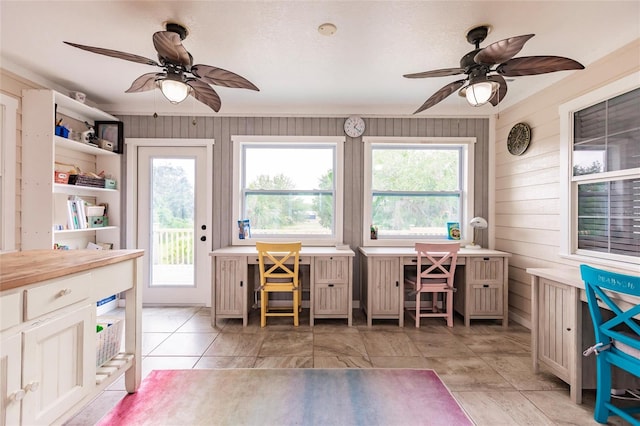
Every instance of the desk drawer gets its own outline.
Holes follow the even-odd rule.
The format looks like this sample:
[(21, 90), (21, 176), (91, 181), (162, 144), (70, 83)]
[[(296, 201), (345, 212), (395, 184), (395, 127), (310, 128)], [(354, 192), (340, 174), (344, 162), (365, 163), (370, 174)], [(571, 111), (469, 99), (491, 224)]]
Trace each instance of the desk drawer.
[(316, 284), (323, 283), (348, 283), (348, 275), (349, 269), (348, 258), (344, 257), (317, 257), (315, 260), (315, 280)]
[(22, 319), (22, 290), (14, 293), (0, 296), (0, 330), (4, 330), (19, 324)]
[(325, 315), (348, 315), (348, 304), (350, 295), (348, 293), (348, 284), (318, 283), (316, 282), (314, 294), (314, 314), (318, 316)]
[(25, 320), (30, 320), (86, 299), (90, 296), (91, 284), (91, 273), (83, 273), (75, 275), (48, 281), (44, 284), (25, 291)]
[(498, 284), (502, 284), (504, 279), (504, 259), (501, 257), (474, 257), (469, 259), (466, 266), (467, 272), (467, 279), (468, 283)]

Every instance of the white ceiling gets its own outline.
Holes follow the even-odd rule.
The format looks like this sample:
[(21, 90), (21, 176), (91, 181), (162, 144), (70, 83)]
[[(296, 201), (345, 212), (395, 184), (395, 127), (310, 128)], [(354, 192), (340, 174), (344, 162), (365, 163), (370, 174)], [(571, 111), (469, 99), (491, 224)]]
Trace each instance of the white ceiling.
[[(124, 94), (134, 79), (157, 68), (91, 53), (65, 45), (64, 41), (124, 51), (157, 60), (151, 37), (155, 31), (164, 30), (163, 21), (184, 23), (191, 33), (182, 43), (193, 56), (195, 64), (206, 64), (233, 71), (254, 83), (261, 91), (215, 87), (223, 102), (219, 115), (410, 115), (436, 90), (461, 76), (406, 80), (403, 74), (442, 68), (458, 67), (460, 58), (474, 48), (465, 39), (467, 30), (480, 24), (490, 24), (493, 29), (481, 47), (512, 36), (535, 33), (517, 56), (552, 55), (571, 57), (586, 66), (627, 43), (640, 37), (640, 1), (242, 1), (14, 1), (0, 0), (0, 66), (61, 91), (76, 90), (86, 93), (89, 102), (115, 114), (133, 114), (216, 115), (213, 111), (191, 98), (177, 106), (169, 104), (158, 90), (142, 93)], [(513, 78), (504, 101), (497, 107), (472, 108), (456, 94), (419, 115), (448, 115), (491, 114), (512, 105), (575, 71), (564, 71), (551, 74)], [(329, 38), (318, 33), (318, 25), (333, 22), (339, 30)]]

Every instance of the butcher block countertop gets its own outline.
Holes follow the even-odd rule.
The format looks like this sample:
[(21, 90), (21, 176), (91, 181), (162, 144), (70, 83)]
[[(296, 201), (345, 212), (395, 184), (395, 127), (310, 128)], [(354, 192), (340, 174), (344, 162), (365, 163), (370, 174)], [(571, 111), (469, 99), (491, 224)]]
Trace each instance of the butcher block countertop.
[(139, 250), (30, 250), (0, 254), (0, 291), (8, 290), (27, 285), (99, 267), (117, 263), (144, 255), (144, 250)]

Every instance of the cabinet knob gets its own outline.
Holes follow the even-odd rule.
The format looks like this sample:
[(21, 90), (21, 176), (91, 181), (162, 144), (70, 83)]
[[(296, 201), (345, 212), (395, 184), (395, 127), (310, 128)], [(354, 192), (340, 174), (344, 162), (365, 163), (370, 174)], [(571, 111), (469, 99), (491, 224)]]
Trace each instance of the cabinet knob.
[(483, 288), (487, 288), (490, 286), (487, 284), (483, 284)]
[(201, 236), (200, 239), (202, 241), (206, 241), (206, 236)]
[(27, 392), (31, 391), (32, 392), (36, 392), (39, 387), (39, 382), (31, 382), (25, 386), (25, 391)]
[(328, 287), (334, 287), (334, 284), (328, 284)]
[(72, 290), (69, 288), (67, 288), (60, 291), (59, 290), (58, 297), (60, 297), (71, 294)]
[(25, 394), (25, 391), (21, 389), (17, 391), (8, 396), (9, 401), (20, 401), (24, 398)]

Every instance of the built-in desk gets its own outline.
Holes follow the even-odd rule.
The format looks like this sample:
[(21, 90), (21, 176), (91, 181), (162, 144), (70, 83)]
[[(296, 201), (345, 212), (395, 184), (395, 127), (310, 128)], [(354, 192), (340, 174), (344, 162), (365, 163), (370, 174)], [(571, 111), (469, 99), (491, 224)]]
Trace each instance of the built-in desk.
[[(454, 284), (457, 289), (454, 298), (454, 309), (464, 316), (465, 325), (469, 327), (471, 319), (501, 319), (504, 327), (508, 327), (508, 259), (512, 254), (488, 249), (473, 249), (461, 248), (459, 252)], [(360, 247), (363, 258), (360, 264), (360, 275), (362, 280), (360, 301), (367, 316), (368, 326), (372, 326), (372, 319), (397, 319), (400, 327), (404, 326), (404, 271), (406, 266), (415, 266), (417, 258), (414, 247)]]
[[(309, 265), (309, 289), (310, 325), (313, 326), (315, 319), (330, 318), (346, 318), (348, 327), (352, 325), (352, 314), (353, 258), (356, 254), (350, 249), (338, 249), (334, 247), (303, 246), (300, 255), (300, 265)], [(210, 253), (212, 260), (212, 322), (215, 326), (216, 319), (225, 318), (242, 318), (244, 327), (248, 324), (249, 309), (252, 304), (250, 300), (253, 294), (253, 278), (249, 280), (248, 267), (259, 264), (258, 255), (255, 246), (232, 246), (218, 249)]]
[[(578, 268), (568, 267), (566, 268), (530, 268), (526, 270), (532, 277), (532, 356), (534, 372), (538, 372), (541, 363), (555, 375), (570, 385), (570, 398), (576, 403), (582, 403), (582, 388), (595, 389), (595, 357), (583, 358), (582, 351), (594, 343), (593, 328), (586, 304), (585, 287)], [(640, 302), (640, 298), (627, 296), (618, 299), (634, 305)]]

